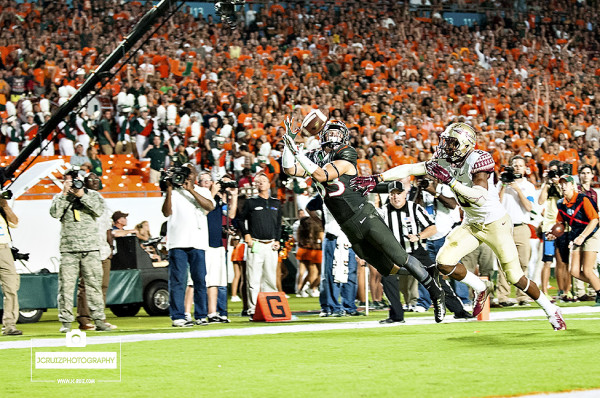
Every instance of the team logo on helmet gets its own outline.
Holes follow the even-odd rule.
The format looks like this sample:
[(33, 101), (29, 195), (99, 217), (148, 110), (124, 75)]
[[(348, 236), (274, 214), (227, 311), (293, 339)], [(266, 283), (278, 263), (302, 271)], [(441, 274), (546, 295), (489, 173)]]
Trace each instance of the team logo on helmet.
[(344, 122), (337, 120), (329, 120), (319, 135), (321, 146), (336, 146), (341, 144), (345, 144), (349, 142), (349, 131)]
[(438, 148), (438, 157), (444, 159), (452, 164), (459, 165), (471, 154), (475, 147), (476, 143), (476, 133), (472, 127), (464, 123), (453, 123), (447, 127), (445, 131), (440, 136), (440, 142)]

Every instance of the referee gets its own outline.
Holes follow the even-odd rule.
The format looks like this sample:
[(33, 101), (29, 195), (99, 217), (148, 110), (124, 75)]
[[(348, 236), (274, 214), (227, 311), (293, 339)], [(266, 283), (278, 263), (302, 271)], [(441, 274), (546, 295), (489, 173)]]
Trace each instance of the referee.
[(255, 311), (258, 294), (263, 286), (263, 291), (270, 292), (277, 292), (276, 274), (278, 259), (279, 241), (281, 232), (282, 214), (280, 200), (270, 196), (270, 181), (266, 174), (260, 172), (254, 180), (259, 194), (246, 200), (239, 216), (240, 228), (248, 247), (247, 266), (246, 270), (248, 297), (249, 303), (248, 314), (251, 318)]
[[(412, 201), (407, 200), (407, 193), (401, 180), (388, 184), (389, 200), (387, 204), (378, 211), (396, 238), (409, 254), (416, 258), (427, 267), (429, 272), (433, 273), (434, 267), (426, 248), (426, 239), (436, 234), (437, 228), (430, 216), (424, 208)], [(400, 278), (410, 277), (396, 274), (383, 277), (382, 282), (385, 294), (390, 302), (389, 318), (380, 321), (380, 323), (404, 323), (404, 313), (399, 293), (400, 287)], [(458, 299), (447, 283), (440, 283), (445, 292), (445, 298), (448, 309), (461, 317), (466, 317), (466, 312)], [(413, 290), (417, 290), (416, 279)], [(408, 180), (402, 180), (408, 185)]]

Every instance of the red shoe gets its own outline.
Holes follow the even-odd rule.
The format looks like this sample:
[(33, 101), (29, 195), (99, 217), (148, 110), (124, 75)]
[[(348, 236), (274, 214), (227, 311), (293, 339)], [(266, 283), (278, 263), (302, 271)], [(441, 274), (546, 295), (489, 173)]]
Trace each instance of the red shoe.
[(556, 307), (556, 309), (553, 315), (548, 316), (548, 319), (552, 326), (555, 331), (566, 330), (567, 328), (566, 324), (562, 316), (562, 313), (559, 307)]
[(490, 281), (483, 281), (486, 287), (484, 290), (476, 294), (473, 304), (473, 314), (472, 312), (473, 317), (477, 317), (482, 311), (485, 305), (487, 299), (493, 290), (493, 283)]

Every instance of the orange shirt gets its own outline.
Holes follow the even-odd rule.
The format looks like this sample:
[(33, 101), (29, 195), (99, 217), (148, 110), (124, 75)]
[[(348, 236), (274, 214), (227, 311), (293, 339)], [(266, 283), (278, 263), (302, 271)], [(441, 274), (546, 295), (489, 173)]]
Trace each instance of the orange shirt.
[(572, 148), (561, 151), (558, 155), (558, 157), (560, 161), (568, 163), (573, 165), (573, 172), (576, 173), (578, 169), (579, 165), (579, 156), (576, 150)]

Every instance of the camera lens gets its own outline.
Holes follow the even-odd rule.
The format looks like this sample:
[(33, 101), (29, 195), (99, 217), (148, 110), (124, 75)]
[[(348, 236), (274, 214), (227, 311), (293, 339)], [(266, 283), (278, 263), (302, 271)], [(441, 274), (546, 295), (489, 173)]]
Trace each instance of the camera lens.
[(73, 188), (78, 190), (83, 188), (84, 184), (84, 182), (83, 181), (79, 179), (75, 179), (72, 184)]

